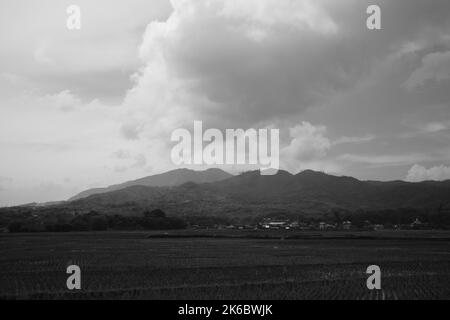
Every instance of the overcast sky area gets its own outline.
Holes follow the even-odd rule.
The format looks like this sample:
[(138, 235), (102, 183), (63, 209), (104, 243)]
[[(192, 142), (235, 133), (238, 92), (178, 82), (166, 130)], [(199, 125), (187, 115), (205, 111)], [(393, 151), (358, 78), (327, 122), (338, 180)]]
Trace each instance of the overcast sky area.
[[(170, 159), (171, 133), (178, 128), (192, 129), (194, 120), (202, 120), (204, 128), (280, 128), (281, 167), (294, 173), (308, 168), (365, 180), (402, 180), (413, 181), (450, 179), (450, 1), (446, 0), (216, 0), (130, 0), (126, 1), (48, 0), (43, 1), (1, 0), (0, 8), (0, 206), (65, 199), (87, 188), (104, 186), (163, 172), (175, 168)], [(368, 30), (366, 8), (370, 3), (381, 6), (381, 30)], [(71, 3), (81, 7), (81, 30), (68, 30), (66, 9)], [(242, 168), (222, 167), (237, 174)]]

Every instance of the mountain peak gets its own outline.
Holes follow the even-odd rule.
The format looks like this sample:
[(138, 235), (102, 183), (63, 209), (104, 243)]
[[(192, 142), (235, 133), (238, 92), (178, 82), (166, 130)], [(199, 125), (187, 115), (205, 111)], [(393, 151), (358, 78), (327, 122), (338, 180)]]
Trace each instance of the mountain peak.
[(312, 175), (310, 176), (317, 175), (329, 175), (324, 172), (320, 171), (315, 171), (311, 169), (308, 169), (304, 170), (296, 174), (297, 175)]
[(298, 178), (311, 181), (334, 181), (336, 180), (352, 182), (359, 182), (361, 181), (353, 177), (345, 176), (339, 176), (328, 174), (324, 172), (320, 171), (316, 171), (309, 169), (302, 171), (295, 175), (298, 177)]

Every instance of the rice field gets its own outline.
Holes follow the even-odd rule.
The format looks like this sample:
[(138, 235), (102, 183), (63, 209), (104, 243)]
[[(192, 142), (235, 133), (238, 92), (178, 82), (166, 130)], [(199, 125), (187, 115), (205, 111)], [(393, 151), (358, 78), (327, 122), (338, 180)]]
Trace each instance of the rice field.
[[(72, 233), (0, 234), (0, 299), (341, 299), (450, 299), (450, 234), (430, 235), (408, 233), (399, 237), (373, 237), (364, 239), (343, 237), (310, 237), (290, 239), (274, 238), (216, 237), (160, 237), (144, 232), (82, 232)], [(66, 267), (74, 263), (81, 268), (81, 290), (69, 291), (66, 286)], [(381, 290), (368, 290), (366, 286), (366, 267), (373, 264), (381, 266)]]

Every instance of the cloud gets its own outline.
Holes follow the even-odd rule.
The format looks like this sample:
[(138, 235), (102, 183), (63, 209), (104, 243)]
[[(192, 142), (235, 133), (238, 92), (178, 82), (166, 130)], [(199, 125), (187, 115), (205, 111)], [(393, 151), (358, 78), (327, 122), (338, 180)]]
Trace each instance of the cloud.
[(308, 0), (301, 0), (294, 2), (281, 0), (269, 0), (265, 1), (255, 0), (249, 0), (244, 3), (238, 0), (231, 0), (223, 3), (222, 13), (226, 16), (246, 21), (241, 25), (244, 29), (244, 33), (253, 39), (255, 34), (259, 35), (254, 40), (258, 41), (265, 37), (263, 36), (271, 31), (269, 27), (284, 25), (289, 27), (293, 26), (300, 29), (309, 29), (324, 33), (333, 33), (337, 32), (338, 27), (328, 14), (320, 8), (316, 3)]
[[(141, 176), (150, 166), (156, 173), (174, 168), (170, 158), (170, 136), (173, 130), (181, 127), (191, 129), (194, 120), (202, 120), (205, 128), (279, 128), (283, 147), (282, 159), (291, 171), (309, 168), (343, 173), (361, 178), (400, 178), (412, 164), (430, 160), (443, 164), (447, 159), (439, 152), (449, 147), (446, 132), (450, 94), (448, 87), (449, 20), (450, 4), (449, 0), (378, 0), (382, 10), (382, 32), (373, 32), (366, 30), (366, 9), (371, 0), (245, 0), (175, 0), (171, 2), (131, 0), (123, 4), (102, 0), (96, 1), (78, 0), (82, 13), (82, 31), (70, 33), (65, 26), (65, 2), (57, 1), (43, 3), (25, 2), (28, 11), (15, 4), (23, 0), (5, 0), (0, 3), (0, 33), (4, 47), (0, 52), (0, 175), (10, 175), (17, 184), (27, 185), (45, 178), (58, 182), (65, 177), (74, 177), (70, 187), (92, 186), (93, 180), (106, 186)], [(412, 131), (404, 121), (409, 117), (416, 126), (413, 130), (428, 133), (400, 139), (402, 133)], [(405, 90), (405, 82), (411, 87), (421, 90)]]
[(450, 126), (450, 122), (433, 122), (426, 124), (423, 129), (424, 132), (431, 133), (439, 132), (441, 131), (448, 130)]
[(437, 81), (437, 82), (450, 79), (450, 50), (445, 52), (439, 52), (431, 53), (425, 56), (422, 60), (422, 66), (414, 71), (405, 83), (405, 86), (409, 89), (413, 89), (424, 84), (428, 81)]
[(48, 94), (43, 93), (37, 90), (25, 91), (17, 94), (10, 100), (6, 102), (7, 104), (19, 106), (23, 108), (27, 108), (34, 105), (42, 111), (51, 111), (56, 113), (59, 111), (73, 111), (76, 107), (80, 107), (92, 105), (97, 103), (96, 99), (88, 102), (89, 103), (82, 102), (80, 98), (69, 90), (66, 89), (59, 92)]
[(330, 140), (325, 136), (326, 132), (326, 126), (315, 126), (307, 122), (302, 122), (301, 124), (289, 129), (291, 140), (289, 145), (283, 149), (283, 152), (301, 160), (309, 160), (318, 157), (324, 156), (331, 146)]
[[(167, 0), (154, 0), (150, 1), (130, 0), (124, 3), (99, 0), (94, 2), (87, 0), (77, 0), (76, 4), (81, 8), (82, 29), (69, 31), (66, 26), (67, 8), (72, 3), (67, 1), (51, 0), (40, 3), (24, 0), (3, 0), (0, 5), (0, 38), (4, 40), (0, 46), (0, 70), (17, 74), (28, 78), (35, 86), (48, 93), (59, 91), (69, 88), (79, 94), (83, 99), (108, 98), (123, 94), (130, 85), (129, 77), (139, 65), (137, 50), (145, 26), (151, 19), (165, 19), (171, 10)], [(93, 87), (100, 88), (105, 92), (92, 92)], [(101, 85), (105, 80), (109, 85)]]
[(142, 124), (134, 123), (126, 123), (121, 126), (121, 132), (124, 138), (128, 140), (137, 140), (139, 137), (139, 135), (142, 130)]
[(308, 122), (302, 122), (302, 123), (289, 129), (290, 137), (290, 143), (281, 150), (280, 154), (282, 166), (291, 171), (298, 171), (298, 169), (304, 167), (305, 163), (309, 163), (310, 164), (316, 160), (323, 158), (331, 147), (331, 142), (326, 136), (326, 127), (321, 125), (315, 126)]
[(443, 180), (450, 180), (450, 166), (445, 166), (443, 165), (432, 167), (428, 169), (426, 167), (416, 164), (410, 168), (406, 177), (406, 181), (415, 182), (425, 181), (430, 180), (442, 181)]
[(113, 157), (117, 158), (118, 159), (127, 159), (131, 158), (131, 155), (129, 151), (127, 150), (120, 149), (114, 152), (113, 153)]
[[(360, 36), (348, 32), (351, 27), (346, 16), (332, 2), (303, 0), (227, 1), (184, 0), (171, 2), (174, 10), (165, 22), (155, 21), (147, 26), (140, 49), (140, 55), (144, 65), (133, 77), (135, 84), (125, 97), (125, 104), (133, 116), (152, 124), (152, 133), (191, 124), (194, 119), (200, 119), (210, 126), (219, 128), (248, 127), (262, 123), (272, 124), (279, 120), (289, 120), (293, 126), (302, 111), (328, 101), (340, 92), (355, 85), (359, 78), (368, 73), (371, 62), (375, 60), (377, 51), (371, 52), (372, 44), (361, 53), (365, 58), (359, 57), (350, 43), (362, 41)], [(365, 11), (362, 5), (358, 16)], [(348, 6), (352, 1), (347, 1), (344, 6)], [(356, 16), (358, 8), (353, 9)]]
[[(303, 120), (324, 123), (331, 128), (338, 123), (340, 140), (335, 138), (336, 145), (371, 141), (373, 136), (364, 136), (363, 127), (368, 124), (375, 126), (374, 117), (384, 118), (388, 112), (394, 121), (413, 108), (418, 110), (419, 99), (409, 98), (399, 87), (420, 61), (420, 57), (445, 44), (445, 22), (448, 16), (442, 12), (450, 6), (443, 0), (428, 6), (416, 0), (412, 3), (401, 1), (396, 2), (382, 1), (384, 30), (379, 37), (365, 28), (365, 10), (370, 1), (307, 1), (269, 0), (251, 1), (219, 0), (215, 1), (197, 0), (171, 1), (173, 11), (165, 21), (155, 21), (148, 23), (139, 52), (144, 66), (133, 76), (134, 86), (127, 93), (124, 105), (129, 112), (129, 116), (150, 124), (144, 128), (141, 137), (167, 137), (175, 128), (191, 126), (193, 120), (200, 119), (209, 127), (230, 128), (275, 125), (282, 124), (284, 131)], [(333, 113), (338, 102), (354, 109), (350, 115), (343, 111), (335, 119), (319, 120)], [(377, 121), (378, 131), (370, 130), (375, 136), (386, 129), (398, 131), (390, 122)], [(434, 17), (423, 22), (430, 34), (424, 35), (422, 27), (411, 22), (412, 17), (419, 19), (423, 16)], [(318, 110), (316, 119), (302, 117), (303, 113)]]
[(338, 158), (345, 161), (356, 163), (361, 163), (374, 166), (391, 166), (406, 165), (416, 161), (425, 161), (431, 159), (427, 155), (419, 154), (411, 154), (389, 155), (370, 155), (348, 154), (341, 154)]
[(73, 109), (77, 106), (83, 105), (80, 99), (73, 94), (68, 90), (64, 90), (56, 94), (50, 95), (52, 94), (45, 95), (43, 99), (48, 99), (54, 106), (62, 111), (73, 111)]
[(354, 144), (368, 142), (373, 141), (376, 137), (375, 135), (367, 134), (368, 135), (360, 136), (354, 136), (348, 137), (350, 136), (344, 136), (332, 141), (332, 145), (347, 144)]

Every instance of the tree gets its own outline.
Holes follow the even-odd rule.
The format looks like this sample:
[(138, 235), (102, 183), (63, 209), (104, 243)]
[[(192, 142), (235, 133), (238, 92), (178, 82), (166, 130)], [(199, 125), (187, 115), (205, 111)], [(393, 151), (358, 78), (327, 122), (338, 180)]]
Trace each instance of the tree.
[(17, 221), (9, 224), (8, 227), (9, 232), (13, 233), (14, 232), (19, 232), (23, 231), (23, 223), (21, 222), (17, 222)]
[(108, 226), (108, 223), (105, 217), (101, 216), (100, 216), (92, 219), (92, 230), (97, 231), (102, 231), (107, 230)]
[(151, 211), (147, 210), (144, 212), (144, 216), (147, 217), (162, 218), (166, 217), (166, 216), (165, 212), (160, 209), (156, 209)]

